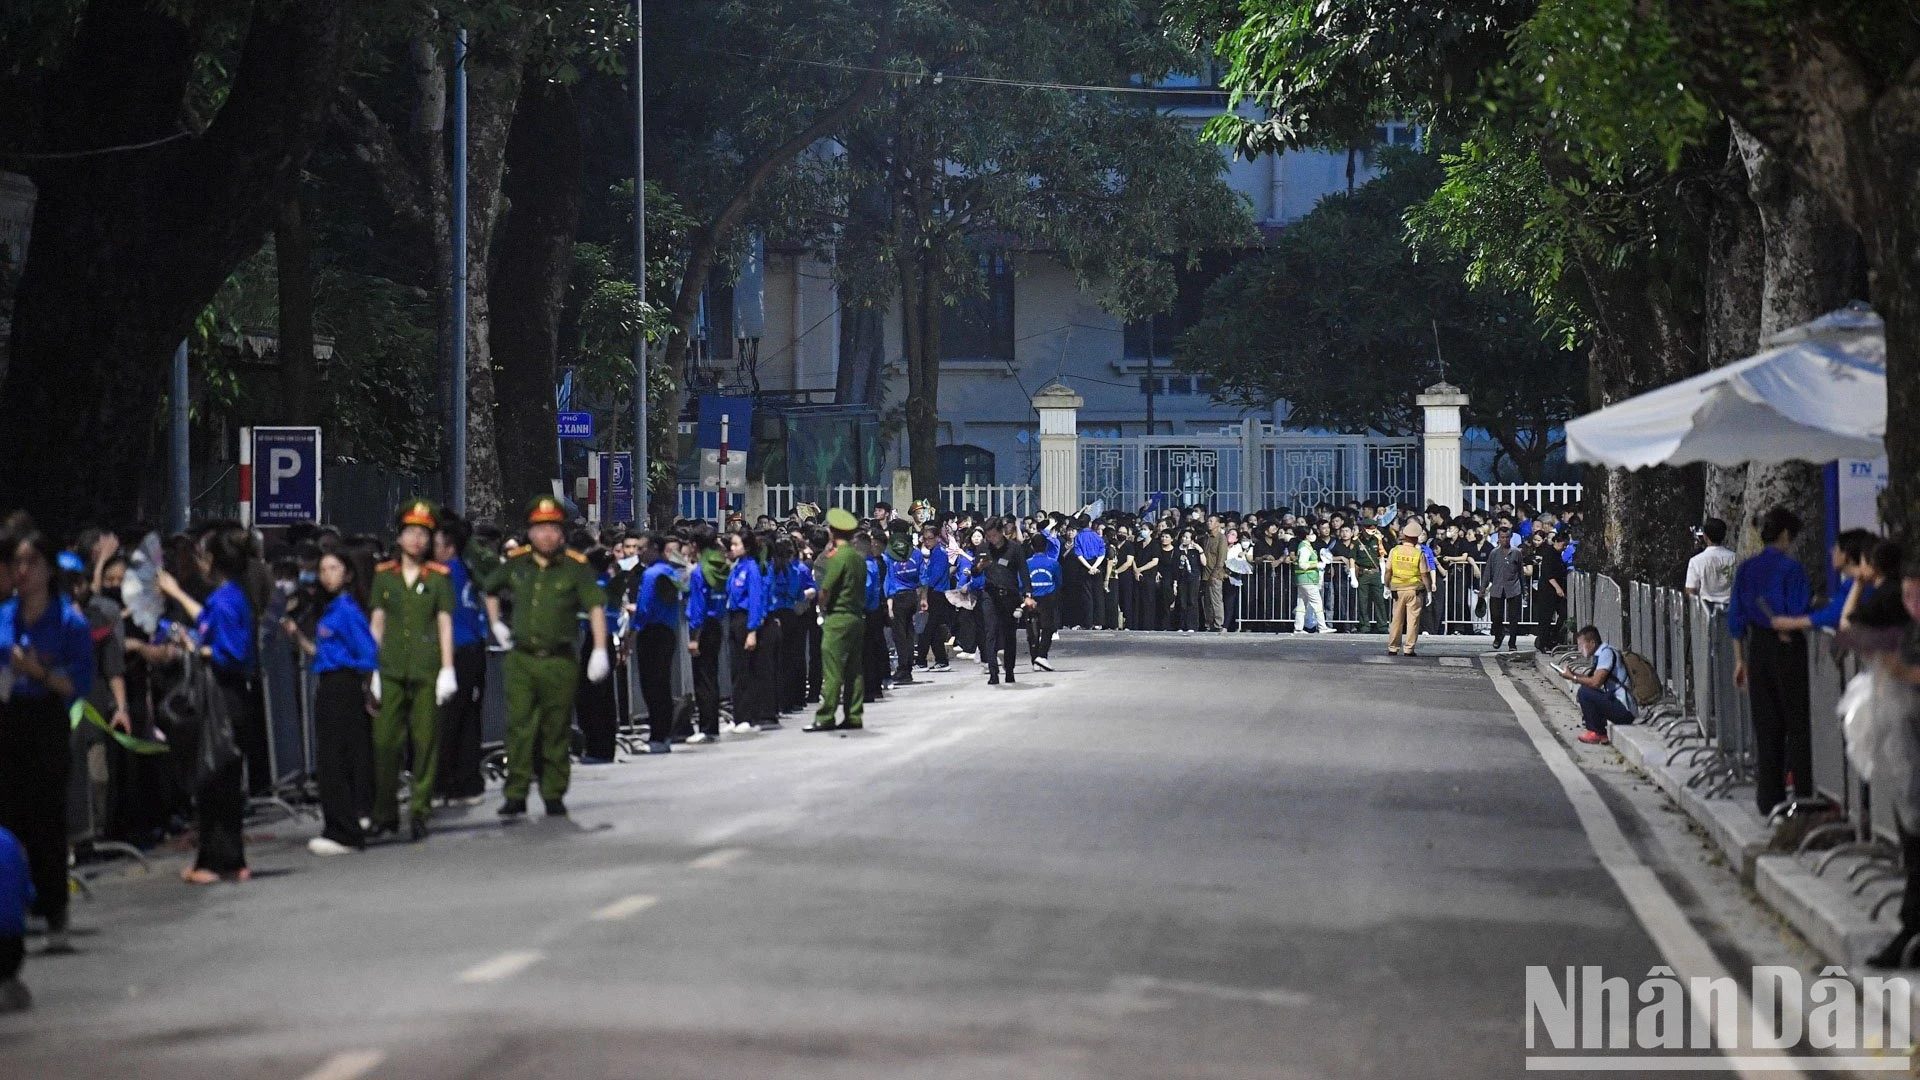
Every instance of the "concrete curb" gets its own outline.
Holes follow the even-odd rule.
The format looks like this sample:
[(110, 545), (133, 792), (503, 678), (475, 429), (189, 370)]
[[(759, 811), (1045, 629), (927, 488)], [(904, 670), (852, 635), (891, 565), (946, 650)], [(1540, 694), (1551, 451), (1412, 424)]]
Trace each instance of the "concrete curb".
[[(1693, 773), (1684, 761), (1671, 767), (1666, 762), (1675, 750), (1649, 728), (1632, 725), (1611, 729), (1611, 744), (1634, 769), (1651, 780), (1701, 828), (1724, 857), (1729, 868), (1816, 950), (1831, 961), (1855, 968), (1886, 944), (1898, 930), (1897, 912), (1892, 904), (1875, 919), (1871, 907), (1888, 892), (1887, 885), (1869, 884), (1856, 896), (1847, 873), (1861, 864), (1859, 857), (1840, 857), (1819, 876), (1812, 871), (1818, 852), (1804, 857), (1767, 851), (1770, 831), (1750, 801), (1751, 787), (1736, 788), (1730, 797), (1708, 799), (1686, 783)], [(1535, 668), (1571, 702), (1574, 688), (1554, 674), (1546, 657), (1535, 654)]]

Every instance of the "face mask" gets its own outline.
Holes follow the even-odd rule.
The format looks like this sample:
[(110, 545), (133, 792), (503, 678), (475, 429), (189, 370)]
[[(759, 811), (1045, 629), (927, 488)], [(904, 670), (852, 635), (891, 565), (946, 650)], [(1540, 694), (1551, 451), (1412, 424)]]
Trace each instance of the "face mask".
[(317, 571), (301, 570), (298, 575), (298, 580), (301, 585), (314, 585), (317, 581)]
[(630, 571), (637, 565), (639, 560), (637, 556), (627, 556), (620, 559), (618, 562), (619, 567), (624, 571)]

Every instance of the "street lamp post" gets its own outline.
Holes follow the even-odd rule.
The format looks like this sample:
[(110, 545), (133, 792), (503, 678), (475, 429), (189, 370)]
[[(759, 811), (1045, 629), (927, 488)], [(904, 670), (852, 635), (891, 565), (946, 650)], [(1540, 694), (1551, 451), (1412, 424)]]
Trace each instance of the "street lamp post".
[(641, 310), (633, 346), (633, 361), (636, 382), (634, 397), (635, 447), (634, 460), (636, 497), (641, 504), (635, 509), (636, 522), (643, 524), (649, 520), (650, 484), (648, 433), (648, 366), (645, 315), (647, 296), (645, 175), (644, 50), (643, 0), (634, 0), (635, 37), (633, 90), (635, 171), (634, 218), (635, 257), (634, 276)]

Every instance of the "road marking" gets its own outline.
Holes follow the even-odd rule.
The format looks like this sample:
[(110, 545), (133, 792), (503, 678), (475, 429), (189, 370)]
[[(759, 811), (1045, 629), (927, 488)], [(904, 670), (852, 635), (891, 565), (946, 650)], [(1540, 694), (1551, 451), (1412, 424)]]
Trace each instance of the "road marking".
[(467, 969), (459, 975), (458, 981), (470, 984), (488, 983), (502, 981), (515, 975), (543, 959), (545, 953), (535, 950), (519, 950), (505, 953)]
[(702, 870), (716, 870), (726, 867), (747, 854), (746, 848), (728, 847), (712, 851), (693, 860), (687, 865), (691, 868)]
[(1470, 658), (1462, 657), (1443, 656), (1439, 658), (1438, 662), (1440, 666), (1447, 667), (1471, 667), (1473, 662)]
[(658, 903), (658, 897), (651, 895), (632, 895), (609, 904), (592, 913), (591, 918), (596, 921), (613, 921), (625, 919), (644, 911)]
[(385, 1058), (385, 1053), (375, 1050), (362, 1050), (337, 1053), (317, 1068), (304, 1076), (301, 1080), (358, 1080), (378, 1066)]
[(1117, 976), (1110, 983), (1110, 992), (1125, 997), (1141, 997), (1158, 992), (1205, 997), (1228, 1002), (1265, 1005), (1271, 1007), (1301, 1007), (1311, 1004), (1313, 999), (1304, 993), (1276, 988), (1246, 988), (1179, 980), (1171, 980), (1150, 976)]
[[(1497, 692), (1507, 703), (1544, 763), (1559, 783), (1575, 811), (1590, 846), (1661, 953), (1680, 978), (1732, 979), (1731, 975), (1625, 835), (1590, 778), (1579, 767), (1568, 748), (1550, 733), (1541, 717), (1502, 668), (1487, 660), (1481, 662)], [(1794, 1060), (1779, 1052), (1726, 1058), (1726, 1067), (1745, 1076), (1802, 1076)], [(1712, 1023), (1704, 999), (1696, 997), (1694, 1024)], [(1737, 1013), (1748, 1016), (1751, 1010), (1746, 989), (1742, 985)], [(1739, 1039), (1738, 1031), (1728, 1034), (1729, 1042)]]

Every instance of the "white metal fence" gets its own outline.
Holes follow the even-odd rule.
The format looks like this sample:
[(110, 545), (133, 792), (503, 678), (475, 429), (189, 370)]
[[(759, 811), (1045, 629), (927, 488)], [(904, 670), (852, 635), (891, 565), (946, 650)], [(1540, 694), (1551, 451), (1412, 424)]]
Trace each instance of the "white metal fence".
[(1421, 492), (1421, 457), (1418, 438), (1289, 434), (1253, 421), (1215, 433), (1170, 436), (1084, 437), (1080, 438), (1081, 500), (1104, 500), (1107, 509), (1133, 511), (1145, 506), (1202, 505), (1218, 510), (1244, 513), (1283, 507), (1297, 508), (1373, 499), (1396, 503), (1418, 503)]
[(1028, 485), (945, 485), (940, 488), (942, 508), (953, 513), (969, 509), (988, 516), (1025, 516), (1033, 513), (1036, 502), (1034, 489)]
[(1583, 485), (1578, 483), (1498, 483), (1462, 485), (1463, 506), (1455, 509), (1462, 511), (1489, 511), (1500, 504), (1527, 505), (1537, 510), (1559, 510), (1579, 502), (1583, 494)]

